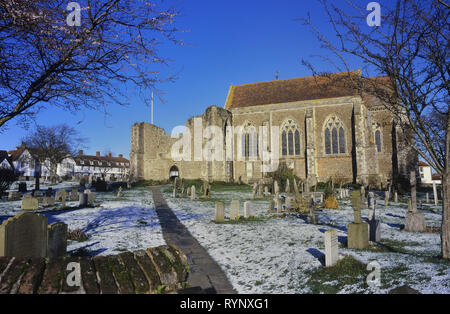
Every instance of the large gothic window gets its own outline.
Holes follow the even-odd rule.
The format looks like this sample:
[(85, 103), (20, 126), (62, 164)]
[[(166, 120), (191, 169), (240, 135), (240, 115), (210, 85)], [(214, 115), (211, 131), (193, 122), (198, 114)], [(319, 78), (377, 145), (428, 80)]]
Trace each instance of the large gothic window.
[(282, 124), (281, 131), (281, 136), (282, 156), (299, 156), (301, 151), (300, 147), (300, 132), (297, 123), (292, 119), (288, 119)]
[(324, 134), (325, 154), (342, 154), (346, 153), (346, 139), (345, 130), (344, 126), (342, 122), (338, 117), (333, 115), (327, 121), (325, 125)]
[(376, 123), (373, 123), (374, 134), (376, 147), (377, 147), (377, 152), (381, 152), (382, 150), (382, 137), (381, 128), (380, 124)]
[(256, 129), (256, 128), (253, 123), (247, 121), (244, 125), (244, 127), (242, 137), (242, 156), (245, 157), (256, 158), (258, 155), (258, 135)]

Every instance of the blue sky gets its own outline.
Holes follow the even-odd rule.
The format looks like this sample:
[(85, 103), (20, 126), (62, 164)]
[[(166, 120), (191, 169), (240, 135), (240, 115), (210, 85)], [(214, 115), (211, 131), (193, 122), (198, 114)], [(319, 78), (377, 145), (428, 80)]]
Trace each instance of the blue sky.
[[(206, 108), (211, 105), (223, 106), (227, 95), (230, 84), (240, 84), (271, 80), (275, 79), (275, 72), (279, 70), (279, 78), (283, 79), (311, 75), (310, 71), (300, 63), (302, 58), (310, 60), (321, 71), (335, 71), (329, 65), (311, 56), (325, 53), (310, 30), (294, 19), (306, 16), (309, 11), (313, 20), (324, 32), (331, 35), (326, 15), (318, 1), (288, 0), (187, 0), (178, 2), (182, 16), (178, 18), (177, 26), (189, 31), (179, 36), (188, 44), (180, 47), (168, 42), (159, 48), (161, 55), (175, 61), (161, 71), (179, 76), (175, 83), (163, 83), (157, 86), (165, 103), (155, 97), (155, 123), (169, 132), (177, 125), (183, 125), (189, 117), (203, 113)], [(128, 158), (130, 150), (130, 136), (131, 126), (136, 122), (150, 122), (150, 110), (138, 96), (128, 108), (112, 104), (108, 109), (108, 117), (101, 112), (85, 110), (72, 114), (50, 106), (38, 115), (36, 123), (46, 125), (66, 123), (76, 128), (82, 136), (89, 139), (85, 152), (93, 154), (110, 150), (116, 155), (121, 153)], [(0, 135), (0, 149), (9, 150), (20, 144), (20, 139), (30, 131), (12, 121)], [(345, 1), (337, 0), (332, 4), (346, 6)], [(353, 68), (357, 69), (359, 65), (355, 63)]]

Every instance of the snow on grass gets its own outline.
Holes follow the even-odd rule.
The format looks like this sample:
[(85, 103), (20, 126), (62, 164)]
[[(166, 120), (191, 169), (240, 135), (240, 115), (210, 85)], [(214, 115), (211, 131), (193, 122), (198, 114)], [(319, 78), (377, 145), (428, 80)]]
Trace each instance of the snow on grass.
[[(147, 188), (137, 188), (132, 190), (124, 190), (122, 199), (117, 201), (115, 193), (97, 193), (96, 205), (100, 203), (100, 207), (71, 210), (51, 210), (52, 208), (38, 211), (48, 217), (48, 224), (61, 221), (68, 225), (69, 230), (81, 229), (89, 236), (88, 240), (83, 242), (69, 241), (67, 249), (69, 253), (82, 248), (85, 254), (94, 255), (108, 255), (117, 254), (124, 251), (133, 251), (157, 246), (165, 244), (157, 215), (154, 208), (151, 190)], [(20, 201), (18, 202), (0, 202), (0, 217), (11, 216), (20, 213)], [(67, 205), (73, 207), (78, 206), (78, 202), (67, 202)], [(15, 205), (19, 209), (12, 209)]]
[[(318, 210), (319, 225), (310, 225), (306, 223), (306, 217), (299, 214), (288, 214), (281, 218), (274, 214), (268, 214), (269, 200), (259, 200), (251, 201), (254, 215), (261, 219), (253, 221), (241, 222), (230, 224), (217, 224), (212, 221), (214, 216), (214, 201), (192, 200), (185, 198), (172, 198), (171, 193), (163, 188), (165, 198), (180, 220), (207, 250), (224, 270), (233, 286), (240, 293), (307, 293), (312, 291), (307, 283), (312, 273), (322, 267), (320, 260), (324, 254), (324, 231), (334, 228), (338, 230), (341, 255), (351, 255), (365, 264), (375, 261), (381, 265), (382, 283), (380, 287), (368, 287), (363, 277), (357, 284), (338, 287), (338, 293), (385, 293), (398, 286), (406, 284), (424, 293), (450, 293), (450, 264), (434, 258), (440, 253), (440, 235), (428, 233), (412, 233), (401, 231), (407, 210), (406, 204), (377, 205), (376, 217), (382, 221), (382, 245), (368, 250), (351, 250), (344, 248), (347, 237), (347, 224), (353, 222), (353, 212), (350, 201), (340, 202), (340, 210)], [(228, 214), (231, 200), (236, 199), (241, 200), (241, 216), (243, 211), (243, 201), (249, 200), (251, 193), (249, 188), (241, 190), (229, 187), (219, 187), (217, 192), (212, 188), (212, 200), (224, 200)], [(429, 206), (430, 210), (423, 210), (428, 226), (439, 226), (441, 217), (439, 207)], [(362, 209), (363, 218), (368, 216), (368, 209)], [(340, 284), (338, 281), (325, 284), (332, 285)]]

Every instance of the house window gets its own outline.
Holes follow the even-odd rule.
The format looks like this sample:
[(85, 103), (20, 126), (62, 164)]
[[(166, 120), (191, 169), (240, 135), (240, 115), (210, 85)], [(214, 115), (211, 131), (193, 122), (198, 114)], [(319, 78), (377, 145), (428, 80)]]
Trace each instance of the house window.
[(288, 119), (283, 122), (281, 129), (282, 156), (299, 156), (301, 151), (300, 144), (300, 131), (298, 130), (298, 126), (294, 119)]
[(325, 154), (329, 155), (332, 154), (346, 154), (346, 138), (345, 129), (343, 124), (339, 118), (335, 116), (331, 116), (327, 121), (325, 125), (324, 134), (324, 142)]

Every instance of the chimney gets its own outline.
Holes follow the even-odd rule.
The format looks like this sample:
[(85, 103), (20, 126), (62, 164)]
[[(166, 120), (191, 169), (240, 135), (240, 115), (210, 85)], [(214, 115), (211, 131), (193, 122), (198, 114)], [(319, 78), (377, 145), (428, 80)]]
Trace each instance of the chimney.
[(120, 157), (118, 158), (123, 158), (123, 155), (121, 154), (117, 155)]
[(84, 154), (83, 150), (79, 150), (78, 154), (79, 156), (83, 156), (83, 152)]
[(96, 153), (96, 157), (100, 157), (100, 152), (98, 150)]

